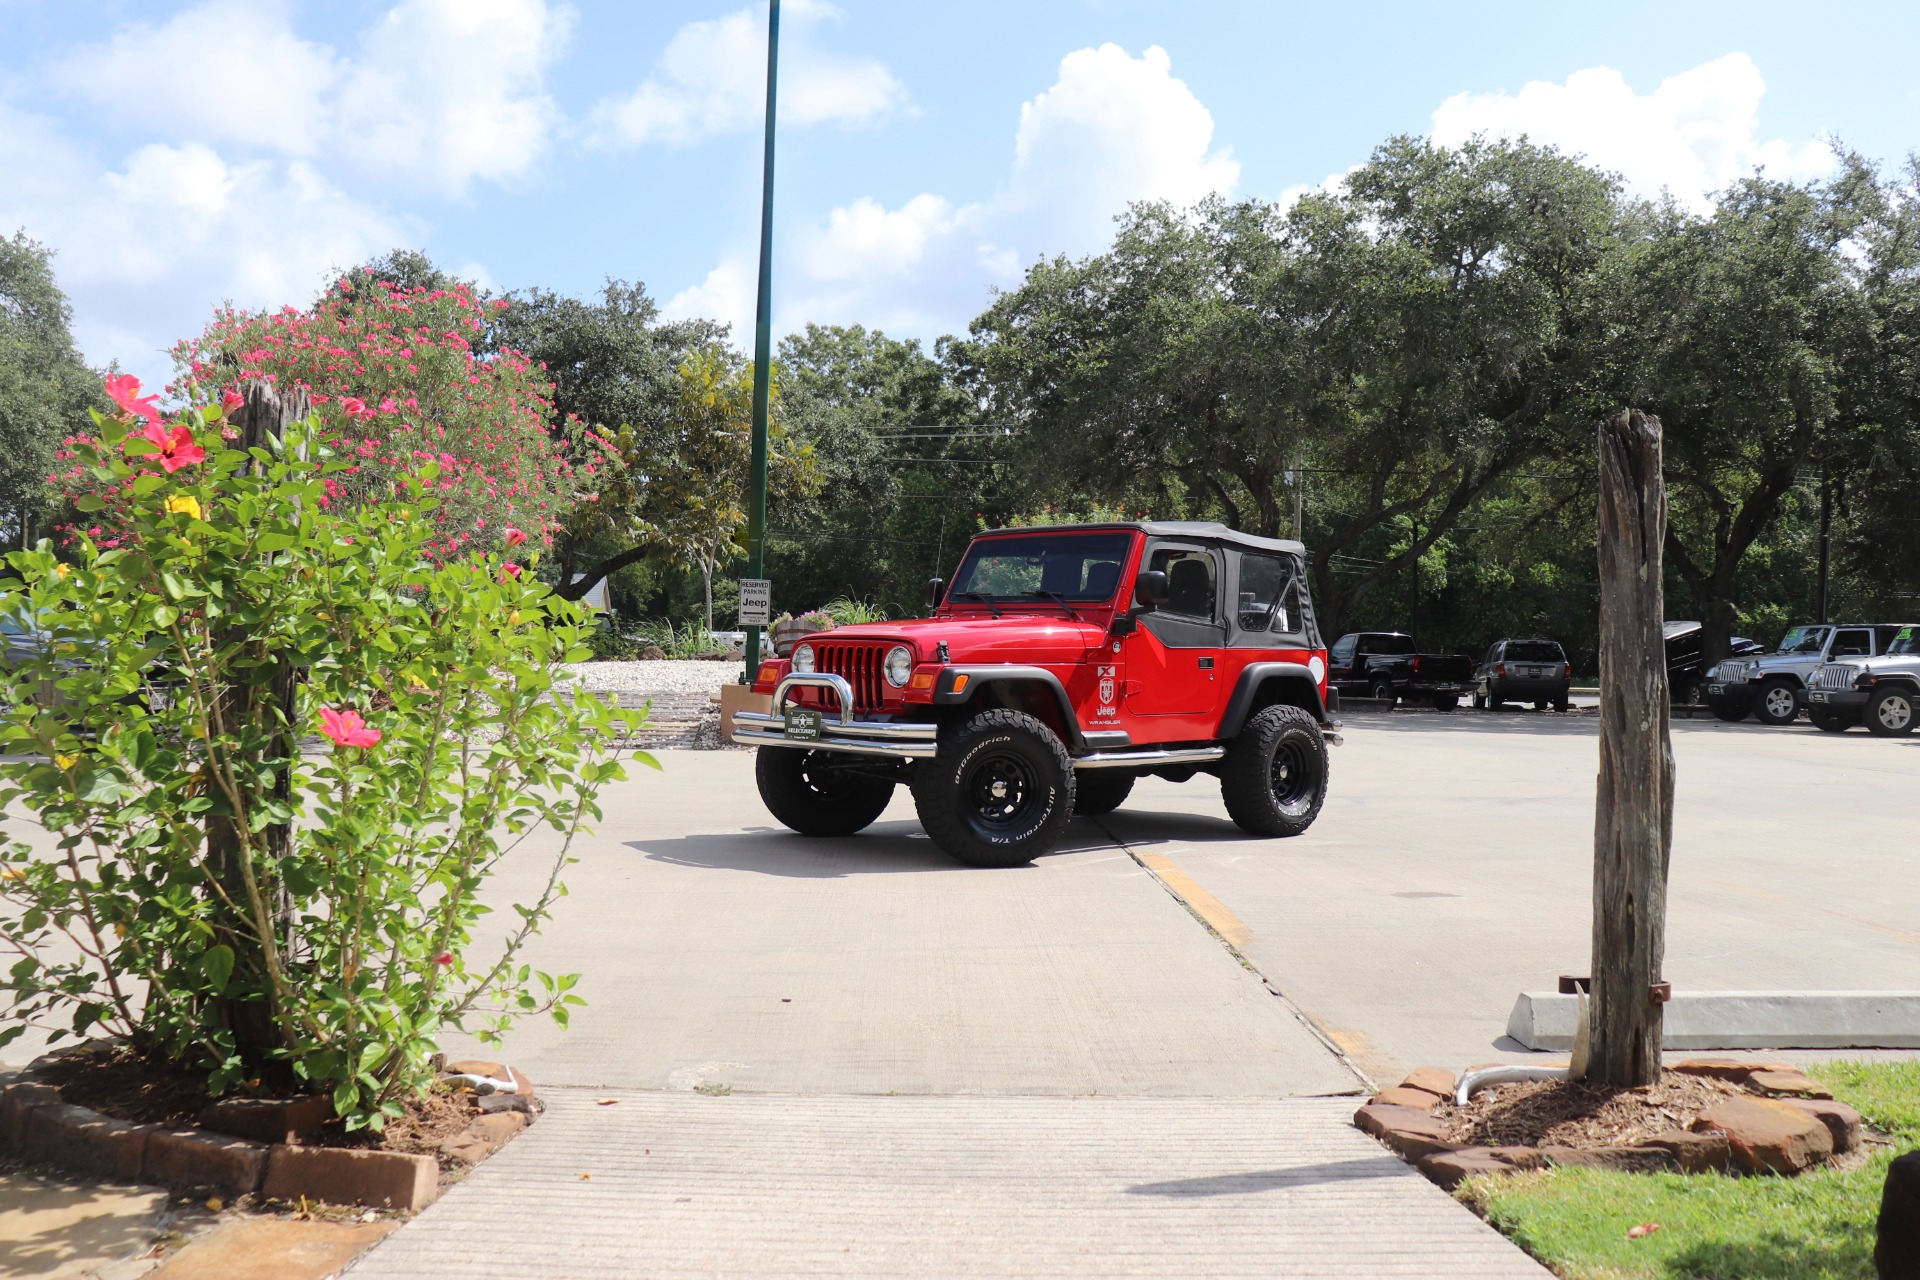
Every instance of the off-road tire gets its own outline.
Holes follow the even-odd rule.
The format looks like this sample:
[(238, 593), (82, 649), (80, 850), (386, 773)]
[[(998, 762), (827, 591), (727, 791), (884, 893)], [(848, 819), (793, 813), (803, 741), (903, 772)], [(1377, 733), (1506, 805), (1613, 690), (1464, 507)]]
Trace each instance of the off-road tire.
[(843, 766), (857, 758), (846, 754), (786, 747), (763, 746), (758, 749), (755, 770), (759, 792), (769, 812), (784, 825), (802, 835), (812, 837), (850, 836), (872, 824), (886, 808), (894, 791), (894, 783), (845, 771)]
[(1752, 712), (1752, 704), (1747, 701), (1735, 701), (1710, 698), (1708, 702), (1709, 709), (1716, 718), (1724, 722), (1735, 723), (1746, 720)]
[(1548, 699), (1536, 699), (1533, 703), (1534, 710), (1539, 711), (1547, 711), (1553, 703)]
[(1396, 698), (1391, 685), (1385, 681), (1377, 681), (1370, 687), (1369, 696), (1374, 699), (1384, 703), (1387, 709), (1391, 709), (1396, 703)]
[(1762, 683), (1754, 703), (1753, 713), (1762, 724), (1777, 726), (1789, 725), (1797, 718), (1800, 709), (1798, 696), (1790, 683), (1784, 680), (1775, 679)]
[(1051, 729), (1035, 717), (1005, 708), (981, 712), (942, 737), (936, 757), (916, 762), (911, 789), (922, 826), (940, 848), (965, 865), (993, 868), (1023, 865), (1058, 845), (1074, 812), (1075, 778), (1065, 747)]
[(1330, 764), (1323, 732), (1313, 717), (1296, 706), (1275, 705), (1264, 709), (1249, 719), (1238, 736), (1229, 743), (1221, 774), (1222, 796), (1231, 819), (1244, 830), (1259, 836), (1284, 837), (1299, 835), (1313, 825), (1327, 793)]
[(1563, 696), (1554, 701), (1554, 710), (1559, 713), (1568, 713), (1571, 705), (1569, 697)]
[(1432, 706), (1437, 711), (1445, 712), (1455, 709), (1459, 703), (1459, 695), (1435, 695), (1432, 699)]
[(1913, 733), (1920, 720), (1920, 697), (1912, 688), (1902, 685), (1895, 685), (1880, 690), (1870, 699), (1866, 707), (1864, 718), (1866, 726), (1873, 735), (1885, 737), (1902, 737)]
[(1823, 731), (1833, 733), (1844, 732), (1860, 722), (1853, 712), (1821, 707), (1809, 707), (1808, 715), (1812, 725)]
[(1073, 811), (1076, 815), (1099, 816), (1112, 812), (1123, 804), (1137, 779), (1134, 774), (1124, 769), (1091, 769), (1075, 772), (1075, 790)]

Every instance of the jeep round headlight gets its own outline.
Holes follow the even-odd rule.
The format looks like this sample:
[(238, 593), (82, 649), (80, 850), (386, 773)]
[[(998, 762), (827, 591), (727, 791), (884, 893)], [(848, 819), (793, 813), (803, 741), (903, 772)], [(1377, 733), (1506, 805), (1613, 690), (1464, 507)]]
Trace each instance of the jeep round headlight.
[(894, 687), (904, 687), (910, 678), (913, 665), (913, 656), (906, 646), (894, 646), (887, 654), (884, 661), (883, 670), (888, 683)]
[(809, 645), (801, 644), (793, 650), (791, 662), (792, 670), (798, 673), (812, 673), (815, 669), (815, 661), (813, 651)]

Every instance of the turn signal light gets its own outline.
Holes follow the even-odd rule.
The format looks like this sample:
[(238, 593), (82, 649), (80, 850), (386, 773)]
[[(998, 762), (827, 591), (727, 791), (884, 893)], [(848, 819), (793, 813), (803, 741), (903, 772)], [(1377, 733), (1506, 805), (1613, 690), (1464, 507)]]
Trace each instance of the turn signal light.
[(757, 678), (758, 682), (770, 682), (776, 680), (779, 674), (778, 664), (773, 663), (766, 663), (760, 668)]
[(909, 687), (916, 690), (930, 689), (933, 685), (936, 673), (928, 671), (914, 673)]
[(957, 693), (964, 691), (969, 683), (970, 675), (963, 673), (955, 677), (952, 687), (952, 692)]

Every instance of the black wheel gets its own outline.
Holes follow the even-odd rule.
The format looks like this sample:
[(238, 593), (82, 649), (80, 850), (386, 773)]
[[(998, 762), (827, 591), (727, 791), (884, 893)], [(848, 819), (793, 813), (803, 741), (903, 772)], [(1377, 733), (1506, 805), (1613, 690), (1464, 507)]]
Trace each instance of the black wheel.
[(1472, 706), (1477, 710), (1486, 710), (1488, 703), (1486, 695), (1480, 692), (1475, 692), (1472, 696)]
[(1844, 732), (1860, 722), (1855, 714), (1850, 711), (1811, 706), (1808, 713), (1810, 721), (1822, 731), (1833, 733)]
[(1075, 772), (1075, 779), (1073, 812), (1078, 815), (1099, 816), (1116, 810), (1127, 798), (1136, 780), (1135, 775), (1124, 769), (1091, 769)]
[(1460, 698), (1456, 695), (1435, 695), (1432, 700), (1432, 704), (1435, 710), (1444, 712), (1455, 709), (1458, 705)]
[(1370, 697), (1386, 704), (1388, 708), (1392, 707), (1396, 701), (1394, 692), (1390, 683), (1383, 681), (1377, 681), (1371, 686)]
[(1751, 712), (1751, 704), (1744, 701), (1735, 701), (1720, 699), (1710, 699), (1709, 707), (1715, 717), (1723, 721), (1732, 723), (1745, 720)]
[(1230, 818), (1243, 829), (1258, 836), (1293, 836), (1302, 833), (1314, 822), (1325, 798), (1329, 774), (1328, 750), (1321, 730), (1311, 715), (1295, 706), (1271, 706), (1254, 715), (1228, 747), (1221, 776), (1222, 793)]
[(1685, 706), (1696, 706), (1702, 702), (1702, 681), (1696, 677), (1688, 677), (1673, 687), (1673, 699), (1676, 705)]
[(1552, 704), (1550, 699), (1537, 699), (1533, 701), (1533, 706), (1536, 711), (1547, 711)]
[(1892, 737), (1906, 736), (1914, 732), (1916, 725), (1916, 695), (1914, 689), (1904, 686), (1894, 686), (1878, 690), (1869, 701), (1864, 718), (1867, 727), (1875, 736)]
[(1553, 704), (1556, 712), (1565, 713), (1570, 710), (1570, 698), (1566, 695), (1561, 695)]
[(941, 741), (938, 756), (915, 765), (912, 792), (921, 824), (937, 845), (960, 862), (979, 867), (1010, 867), (1024, 864), (1058, 844), (1074, 811), (1075, 777), (1063, 744), (1043, 722), (1023, 713), (1002, 709), (979, 713)]
[(1502, 709), (1505, 704), (1505, 698), (1497, 693), (1490, 692), (1488, 698), (1488, 705), (1491, 710), (1497, 711)]
[(1775, 679), (1764, 683), (1760, 689), (1754, 705), (1754, 713), (1761, 723), (1773, 726), (1780, 726), (1792, 723), (1797, 717), (1799, 709), (1798, 696), (1793, 686), (1787, 681)]
[(852, 767), (860, 758), (840, 753), (764, 746), (758, 750), (755, 769), (759, 793), (772, 816), (799, 834), (817, 837), (846, 836), (862, 830), (878, 819), (892, 797), (894, 783), (856, 772)]

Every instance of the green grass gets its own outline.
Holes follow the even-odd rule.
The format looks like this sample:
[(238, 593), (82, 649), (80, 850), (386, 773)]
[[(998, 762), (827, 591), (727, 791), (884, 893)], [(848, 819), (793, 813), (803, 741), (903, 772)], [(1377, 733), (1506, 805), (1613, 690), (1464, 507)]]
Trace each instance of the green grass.
[[(1568, 1280), (1872, 1280), (1875, 1223), (1887, 1166), (1894, 1155), (1920, 1145), (1920, 1061), (1859, 1062), (1838, 1060), (1808, 1070), (1840, 1099), (1860, 1111), (1872, 1127), (1894, 1136), (1893, 1148), (1880, 1147), (1864, 1167), (1846, 1171), (1820, 1170), (1795, 1178), (1673, 1174), (1635, 1175), (1576, 1168), (1470, 1181), (1459, 1192), (1500, 1230)], [(1660, 1230), (1638, 1240), (1627, 1239), (1627, 1230), (1640, 1223), (1659, 1223)]]

